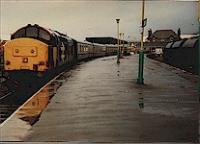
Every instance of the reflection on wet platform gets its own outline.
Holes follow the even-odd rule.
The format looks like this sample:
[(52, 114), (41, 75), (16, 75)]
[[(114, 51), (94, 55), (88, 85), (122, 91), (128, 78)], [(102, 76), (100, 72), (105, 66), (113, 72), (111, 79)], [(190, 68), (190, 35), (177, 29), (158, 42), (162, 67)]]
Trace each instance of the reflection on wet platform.
[(57, 90), (62, 84), (63, 81), (61, 80), (66, 77), (63, 77), (62, 75), (55, 81), (54, 81), (48, 85), (44, 87), (41, 91), (34, 96), (28, 101), (24, 104), (24, 106), (19, 109), (16, 114), (18, 117), (19, 118), (23, 120), (28, 122), (31, 126), (32, 125), (36, 122), (37, 122), (41, 114), (46, 107), (50, 101), (50, 100), (55, 94)]
[[(61, 86), (68, 76), (65, 76), (61, 74), (60, 76), (56, 78), (57, 79), (53, 81), (45, 86), (37, 93), (28, 100), (20, 107), (17, 110), (13, 115), (4, 122), (2, 123), (0, 128), (1, 134), (1, 139), (3, 142), (5, 138), (6, 142), (8, 140), (20, 140), (20, 139), (31, 127), (33, 125), (38, 121), (42, 113), (50, 102), (51, 98), (55, 95), (57, 90)], [(12, 106), (6, 105), (1, 105), (1, 118), (5, 112), (9, 113), (11, 111), (15, 108), (15, 110), (18, 106), (19, 105), (14, 106), (13, 104)], [(14, 124), (16, 127), (16, 123), (17, 125), (16, 129), (13, 129)], [(67, 75), (66, 72), (65, 75)]]
[(49, 96), (49, 86), (46, 87), (40, 92), (29, 101), (21, 108), (19, 110), (16, 114), (17, 114), (20, 119), (27, 121), (32, 125), (33, 124), (37, 121), (40, 115), (47, 105), (48, 105), (50, 97)]

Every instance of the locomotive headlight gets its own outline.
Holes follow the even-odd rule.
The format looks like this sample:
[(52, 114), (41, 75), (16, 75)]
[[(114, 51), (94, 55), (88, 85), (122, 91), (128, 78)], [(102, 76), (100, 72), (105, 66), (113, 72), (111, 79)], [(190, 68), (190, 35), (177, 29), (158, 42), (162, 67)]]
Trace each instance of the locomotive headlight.
[(22, 62), (24, 63), (28, 63), (28, 58), (23, 58)]
[(8, 59), (6, 62), (6, 65), (10, 65), (10, 61)]
[(19, 49), (15, 49), (15, 53), (19, 53)]
[(40, 61), (39, 64), (40, 65), (45, 65), (45, 62), (44, 61)]
[(32, 53), (36, 52), (32, 49), (31, 52)]

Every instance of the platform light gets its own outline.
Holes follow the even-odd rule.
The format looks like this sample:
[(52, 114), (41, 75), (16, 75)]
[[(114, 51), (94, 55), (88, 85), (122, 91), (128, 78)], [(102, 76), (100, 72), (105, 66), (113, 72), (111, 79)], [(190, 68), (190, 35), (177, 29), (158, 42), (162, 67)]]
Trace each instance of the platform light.
[(28, 58), (23, 58), (22, 62), (24, 63), (28, 63)]
[(31, 53), (33, 54), (35, 52), (32, 48)]
[(117, 25), (117, 40), (118, 46), (117, 59), (117, 64), (121, 63), (120, 62), (119, 57), (120, 59), (120, 53), (119, 40), (119, 23), (120, 19), (116, 19)]

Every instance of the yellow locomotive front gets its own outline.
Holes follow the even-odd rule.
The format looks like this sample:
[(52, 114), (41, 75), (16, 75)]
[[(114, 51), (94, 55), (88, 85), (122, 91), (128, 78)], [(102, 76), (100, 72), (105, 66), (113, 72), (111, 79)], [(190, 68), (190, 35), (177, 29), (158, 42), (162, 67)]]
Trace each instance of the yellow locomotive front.
[(4, 55), (4, 59), (5, 65), (4, 63), (4, 68), (6, 71), (21, 70), (26, 70), (37, 71), (42, 72), (47, 70), (48, 68), (48, 45), (36, 39), (26, 38), (17, 38), (19, 39), (14, 39), (6, 43), (5, 48)]

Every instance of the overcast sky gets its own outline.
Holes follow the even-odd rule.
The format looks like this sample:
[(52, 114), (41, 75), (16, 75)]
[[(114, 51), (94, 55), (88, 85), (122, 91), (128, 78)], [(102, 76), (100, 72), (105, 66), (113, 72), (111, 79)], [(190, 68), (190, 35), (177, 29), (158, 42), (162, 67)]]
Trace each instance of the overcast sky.
[[(57, 30), (63, 33), (66, 33), (70, 36), (78, 40), (83, 40), (89, 36), (109, 36), (116, 37), (117, 26), (115, 18), (120, 18), (120, 31), (125, 33), (125, 38), (128, 40), (140, 40), (140, 35), (141, 7), (142, 1), (78, 1), (56, 0), (52, 1), (48, 0), (37, 0), (33, 1), (27, 0), (14, 0), (10, 1), (4, 0), (0, 0), (1, 4), (1, 28), (1, 33), (0, 37), (3, 39), (10, 39), (10, 34), (14, 32), (19, 28), (29, 23), (34, 24), (36, 23), (42, 26), (53, 29)], [(151, 27), (154, 32), (157, 29), (173, 29), (175, 32), (180, 27), (182, 32), (187, 34), (198, 33), (198, 2), (192, 2), (174, 1), (170, 0), (166, 1), (162, 0), (158, 1), (152, 0), (147, 0), (145, 7), (145, 16), (148, 20), (145, 33), (147, 34), (147, 30)]]

